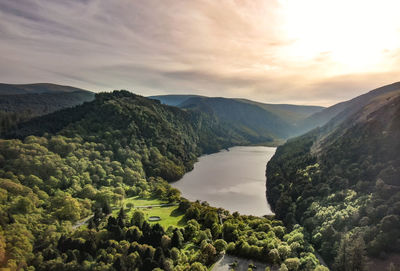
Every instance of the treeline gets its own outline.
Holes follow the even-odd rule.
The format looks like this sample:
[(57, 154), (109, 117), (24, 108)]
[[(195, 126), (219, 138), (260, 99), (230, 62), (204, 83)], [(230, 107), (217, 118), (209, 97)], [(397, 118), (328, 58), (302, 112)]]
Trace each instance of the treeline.
[[(199, 154), (242, 142), (228, 127), (220, 126), (218, 121), (202, 113), (182, 111), (124, 91), (96, 95), (96, 100), (71, 109), (62, 110), (30, 121), (20, 126), (15, 132), (19, 139), (0, 140), (0, 267), (7, 267), (13, 270), (161, 270), (206, 270), (223, 250), (236, 255), (258, 259), (273, 264), (282, 265), (282, 270), (308, 270), (320, 267), (311, 247), (304, 239), (303, 227), (296, 227), (292, 232), (283, 227), (281, 222), (268, 219), (242, 216), (213, 208), (206, 204), (194, 203), (181, 199), (179, 191), (167, 183), (181, 177), (186, 171), (191, 169)], [(180, 202), (179, 211), (185, 214), (186, 226), (182, 228), (173, 227), (165, 229), (158, 224), (150, 225), (139, 210), (130, 215), (122, 208), (117, 216), (111, 215), (112, 209), (121, 205), (124, 198), (138, 196), (143, 198), (154, 197), (171, 202)], [(80, 226), (81, 219), (89, 219), (88, 225)]]
[(385, 259), (388, 255), (400, 253), (400, 185), (399, 181), (400, 161), (398, 154), (400, 147), (400, 99), (396, 98), (390, 101), (384, 106), (365, 116), (366, 109), (353, 116), (332, 132), (327, 133), (325, 127), (290, 141), (277, 149), (276, 155), (269, 162), (267, 172), (267, 188), (268, 198), (278, 218), (283, 219), (286, 225), (302, 224), (307, 233), (307, 238), (321, 254), (334, 270), (366, 270), (369, 258), (372, 262), (378, 257)]
[(35, 117), (45, 115), (61, 109), (75, 106), (84, 102), (94, 100), (94, 93), (83, 91), (75, 91), (73, 92), (47, 93), (28, 93), (12, 95), (0, 95), (0, 136), (4, 136), (9, 132), (15, 129), (18, 124), (29, 120)]
[(32, 112), (29, 110), (21, 110), (18, 112), (8, 112), (0, 110), (0, 136), (4, 136), (5, 135), (9, 132), (16, 129), (18, 124), (28, 120), (32, 118)]
[(299, 227), (288, 233), (280, 221), (254, 217), (242, 216), (237, 214), (230, 215), (227, 211), (210, 207), (206, 204), (192, 203), (183, 200), (180, 205), (180, 211), (185, 212), (186, 226), (182, 228), (170, 227), (166, 230), (158, 224), (149, 224), (140, 210), (135, 211), (128, 217), (122, 207), (117, 217), (110, 216), (105, 224), (90, 223), (88, 229), (80, 229), (71, 234), (63, 234), (56, 243), (39, 252), (32, 262), (38, 270), (71, 270), (75, 269), (92, 270), (205, 270), (217, 260), (221, 253), (225, 251), (230, 254), (258, 260), (279, 266), (281, 270), (328, 270), (319, 264), (312, 247), (304, 241), (303, 229)]

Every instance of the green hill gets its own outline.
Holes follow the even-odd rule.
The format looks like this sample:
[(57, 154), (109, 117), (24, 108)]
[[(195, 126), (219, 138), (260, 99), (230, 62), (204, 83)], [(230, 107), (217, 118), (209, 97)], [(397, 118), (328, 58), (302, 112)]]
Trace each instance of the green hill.
[(287, 225), (302, 224), (308, 232), (309, 239), (334, 270), (365, 270), (368, 256), (371, 262), (371, 270), (377, 270), (383, 266), (375, 267), (376, 259), (382, 258), (387, 268), (393, 256), (400, 254), (400, 178), (400, 160), (398, 154), (400, 150), (400, 94), (398, 90), (399, 83), (375, 90), (350, 101), (351, 106), (346, 108), (324, 126), (299, 137), (292, 139), (278, 148), (276, 154), (267, 165), (267, 190), (268, 200), (279, 218), (283, 219)]
[(178, 106), (186, 100), (190, 98), (197, 97), (203, 97), (205, 96), (195, 95), (186, 95), (182, 94), (182, 95), (177, 94), (177, 95), (172, 94), (170, 95), (160, 95), (147, 97), (149, 98), (158, 100), (162, 103), (168, 105), (174, 106)]
[[(209, 270), (224, 252), (274, 265), (303, 270), (325, 270), (313, 253), (314, 249), (304, 238), (303, 228), (288, 230), (281, 221), (271, 218), (244, 216), (198, 202), (190, 202), (180, 197), (180, 192), (166, 182), (177, 180), (187, 171), (191, 169), (198, 156), (202, 153), (247, 142), (227, 126), (219, 123), (218, 119), (199, 111), (184, 110), (174, 107), (124, 91), (96, 94), (94, 101), (32, 119), (20, 125), (7, 140), (0, 140), (0, 267), (9, 270), (21, 269), (42, 271), (49, 270)], [(161, 224), (149, 221), (149, 214), (162, 218)], [(171, 203), (169, 206), (153, 206), (143, 209), (139, 205)]]
[(89, 92), (89, 91), (82, 89), (74, 87), (54, 84), (48, 83), (23, 84), (10, 84), (0, 83), (0, 95), (10, 95), (29, 94), (52, 93), (60, 93), (83, 92)]
[(94, 93), (85, 90), (72, 87), (52, 84), (36, 84), (20, 85), (0, 84), (0, 135), (4, 135), (8, 131), (13, 128), (19, 123), (30, 119), (34, 117), (44, 115), (61, 109), (75, 106), (94, 99)]
[(208, 97), (192, 95), (167, 95), (163, 96), (152, 96), (151, 98), (159, 100), (164, 103), (191, 110), (198, 110), (213, 115), (223, 122), (230, 126), (243, 136), (247, 138), (253, 143), (273, 145), (289, 137), (296, 131), (297, 123), (303, 120), (312, 114), (323, 109), (323, 107), (313, 106), (303, 106), (280, 104), (265, 104), (243, 99), (235, 99), (215, 97)]
[(368, 104), (374, 99), (378, 97), (382, 97), (385, 95), (389, 96), (396, 93), (400, 93), (400, 81), (392, 84), (381, 87), (370, 91), (364, 94), (347, 101), (339, 103), (318, 112), (317, 112), (306, 118), (298, 124), (298, 130), (297, 134), (301, 134), (310, 130), (316, 127), (321, 127), (330, 121), (330, 120), (335, 119), (335, 123), (339, 123), (347, 117), (355, 113)]
[(264, 109), (278, 116), (285, 121), (290, 124), (296, 126), (303, 120), (310, 116), (323, 110), (326, 107), (316, 106), (293, 105), (289, 104), (269, 104), (256, 102), (251, 100), (243, 99), (234, 99), (243, 102), (255, 105)]

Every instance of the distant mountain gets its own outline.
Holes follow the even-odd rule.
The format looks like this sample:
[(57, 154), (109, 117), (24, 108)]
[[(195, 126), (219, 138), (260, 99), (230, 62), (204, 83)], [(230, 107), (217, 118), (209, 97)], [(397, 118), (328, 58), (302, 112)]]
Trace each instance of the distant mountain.
[(75, 106), (94, 99), (94, 93), (89, 91), (77, 88), (52, 84), (34, 84), (22, 85), (0, 84), (0, 135), (14, 127), (19, 123), (30, 119), (34, 117), (44, 115), (55, 111), (61, 109)]
[[(175, 151), (175, 147), (185, 144), (190, 150), (180, 150), (179, 155), (185, 156), (190, 152), (206, 153), (213, 152), (235, 145), (251, 144), (229, 127), (220, 123), (214, 117), (202, 112), (182, 110), (173, 106), (161, 105), (158, 101), (140, 96), (127, 91), (122, 90), (109, 93), (97, 93), (94, 100), (72, 108), (67, 108), (35, 118), (20, 124), (5, 136), (9, 138), (24, 138), (30, 135), (41, 136), (46, 133), (53, 134), (66, 130), (70, 131), (67, 135), (72, 136), (79, 133), (84, 138), (91, 138), (93, 134), (122, 133), (139, 133), (134, 135), (144, 141), (151, 137), (153, 141), (150, 145), (163, 145), (162, 150), (166, 153)], [(174, 143), (177, 146), (164, 146), (165, 138), (180, 140)], [(181, 139), (179, 134), (190, 133), (190, 139)], [(155, 132), (154, 122), (160, 131)], [(129, 139), (124, 139), (126, 145)], [(195, 145), (199, 148), (194, 150)]]
[(0, 83), (0, 95), (7, 95), (28, 94), (51, 93), (65, 93), (78, 92), (76, 91), (83, 92), (89, 92), (89, 91), (82, 89), (69, 86), (60, 85), (48, 83), (23, 84), (10, 84)]
[(258, 106), (278, 116), (287, 122), (293, 125), (298, 125), (301, 121), (314, 114), (322, 111), (326, 107), (318, 106), (292, 105), (293, 104), (269, 104), (257, 102), (251, 100), (243, 99), (234, 99), (236, 100), (250, 104)]
[(178, 106), (185, 101), (190, 98), (197, 97), (204, 97), (206, 96), (194, 95), (159, 95), (157, 96), (151, 96), (147, 98), (149, 98), (158, 100), (162, 103), (168, 105), (174, 106)]
[(386, 95), (390, 96), (394, 93), (400, 93), (400, 81), (392, 84), (388, 85), (375, 89), (357, 97), (347, 101), (339, 103), (320, 111), (315, 113), (301, 121), (298, 126), (299, 128), (297, 134), (301, 134), (319, 126), (323, 126), (331, 120), (335, 118), (335, 123), (338, 124), (348, 116), (356, 112), (369, 103), (377, 97), (385, 97), (382, 95)]
[[(370, 270), (387, 270), (391, 261), (395, 262), (400, 254), (400, 155), (400, 84), (396, 83), (372, 91), (349, 101), (324, 110), (326, 115), (330, 113), (335, 114), (328, 123), (288, 142), (278, 148), (276, 154), (267, 165), (267, 191), (268, 199), (278, 218), (283, 219), (287, 225), (301, 224), (310, 237), (310, 241), (333, 270), (347, 270), (347, 266), (353, 266), (351, 270), (364, 270), (367, 262), (371, 263)], [(378, 267), (376, 258), (380, 258)]]
[(228, 124), (238, 132), (248, 138), (253, 142), (258, 143), (273, 144), (289, 137), (297, 130), (296, 126), (298, 122), (303, 120), (314, 113), (321, 111), (324, 107), (312, 106), (304, 106), (281, 104), (266, 104), (244, 99), (236, 99), (216, 97), (208, 97), (193, 95), (165, 95), (163, 96), (153, 96), (149, 98), (160, 100), (163, 103), (180, 107), (185, 109), (198, 110), (214, 115), (222, 121)]

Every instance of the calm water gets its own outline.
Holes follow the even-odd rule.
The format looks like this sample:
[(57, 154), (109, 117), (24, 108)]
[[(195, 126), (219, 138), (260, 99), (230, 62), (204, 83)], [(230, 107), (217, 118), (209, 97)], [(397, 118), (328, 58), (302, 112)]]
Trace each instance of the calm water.
[(193, 201), (197, 200), (206, 201), (211, 205), (217, 207), (221, 207), (232, 212), (237, 211), (242, 214), (261, 216), (272, 213), (266, 199), (266, 179), (265, 175), (266, 165), (275, 152), (276, 148), (255, 146), (248, 146), (244, 147), (235, 147), (213, 154), (200, 157), (193, 170), (185, 175), (182, 179), (171, 184), (180, 190), (185, 198)]

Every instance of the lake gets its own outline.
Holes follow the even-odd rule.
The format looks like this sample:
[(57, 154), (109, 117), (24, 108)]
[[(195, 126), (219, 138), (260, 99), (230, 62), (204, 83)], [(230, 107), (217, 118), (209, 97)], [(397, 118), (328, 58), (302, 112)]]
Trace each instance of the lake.
[(275, 153), (276, 148), (271, 147), (253, 146), (230, 147), (229, 151), (225, 150), (209, 155), (201, 156), (191, 172), (186, 173), (181, 180), (170, 184), (181, 191), (182, 196), (192, 201), (198, 200), (203, 201), (207, 201), (211, 206), (224, 208), (232, 212), (237, 211), (241, 214), (259, 216), (273, 214), (266, 199), (266, 181), (265, 172), (267, 163)]

